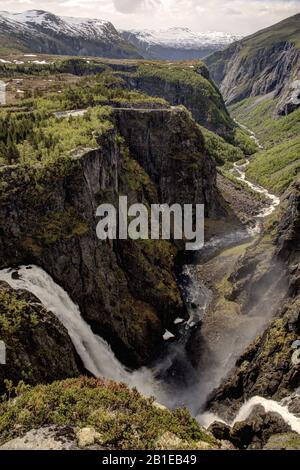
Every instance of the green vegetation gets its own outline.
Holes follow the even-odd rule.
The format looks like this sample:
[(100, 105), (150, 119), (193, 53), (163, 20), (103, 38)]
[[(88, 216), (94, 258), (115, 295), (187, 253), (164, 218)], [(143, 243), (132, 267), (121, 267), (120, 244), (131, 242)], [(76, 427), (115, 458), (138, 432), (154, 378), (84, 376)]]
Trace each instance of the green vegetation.
[(41, 385), (34, 388), (19, 387), (13, 392), (22, 393), (13, 400), (5, 399), (0, 406), (0, 438), (2, 442), (18, 435), (22, 435), (31, 429), (49, 425), (67, 425), (81, 428), (92, 425), (101, 436), (102, 445), (106, 448), (119, 449), (155, 449), (158, 441), (166, 432), (172, 433), (181, 440), (181, 448), (191, 449), (196, 448), (200, 441), (211, 445), (215, 445), (215, 440), (203, 430), (185, 409), (170, 411), (154, 405), (153, 400), (142, 397), (135, 389), (131, 390), (125, 385), (99, 379), (82, 378), (56, 382), (50, 385)]
[(250, 137), (248, 133), (239, 127), (236, 127), (234, 131), (233, 139), (232, 141), (234, 145), (241, 149), (244, 155), (246, 156), (250, 156), (254, 154), (258, 149), (258, 147), (254, 140)]
[(292, 139), (299, 136), (300, 114), (300, 109), (295, 110), (293, 113), (283, 117), (278, 117), (276, 114), (276, 100), (259, 97), (246, 99), (237, 104), (231, 106), (230, 110), (233, 116), (237, 118), (240, 122), (250, 128), (255, 133), (266, 149), (268, 149), (276, 145)]
[(268, 99), (263, 99), (259, 98), (249, 98), (231, 107), (231, 112), (242, 123), (253, 130), (264, 146), (264, 150), (256, 154), (247, 168), (246, 172), (248, 177), (253, 180), (272, 191), (279, 194), (283, 193), (294, 180), (298, 177), (300, 166), (300, 139), (299, 135), (300, 123), (300, 109), (295, 110), (293, 113), (283, 117), (279, 117), (275, 115), (276, 105), (276, 100)]
[[(177, 103), (173, 100), (172, 104), (183, 104), (191, 111), (194, 118), (197, 122), (201, 123), (205, 121), (206, 125), (219, 129), (224, 134), (233, 129), (234, 125), (226, 109), (219, 91), (214, 84), (209, 78), (208, 72), (202, 61), (191, 66), (179, 64), (170, 66), (155, 64), (144, 64), (139, 66), (135, 75), (140, 82), (144, 81), (144, 88), (148, 90), (147, 82), (151, 79), (152, 87), (152, 94), (156, 96), (163, 96), (168, 100), (165, 84), (171, 84), (179, 90), (181, 94), (177, 96), (175, 92), (173, 97)], [(182, 96), (183, 90), (187, 90), (185, 96)]]
[(38, 323), (38, 318), (36, 314), (30, 305), (25, 301), (19, 298), (17, 294), (8, 290), (1, 288), (0, 293), (0, 328), (1, 334), (0, 339), (5, 340), (6, 336), (15, 334), (19, 330), (26, 324), (26, 327), (35, 327)]
[(298, 175), (300, 171), (300, 137), (289, 142), (285, 143), (276, 146), (272, 149), (259, 153), (250, 164), (247, 169), (247, 175), (250, 179), (258, 181), (262, 186), (267, 187), (274, 192), (280, 194), (285, 191)]
[(300, 47), (300, 29), (299, 31), (300, 14), (297, 14), (282, 21), (270, 27), (260, 31), (246, 38), (241, 41), (243, 46), (242, 52), (242, 56), (247, 58), (247, 60), (260, 49), (274, 46), (274, 44), (288, 41), (294, 44), (298, 47)]
[(71, 208), (60, 212), (52, 212), (39, 220), (39, 227), (36, 233), (36, 238), (41, 244), (43, 246), (52, 244), (59, 240), (68, 240), (83, 236), (88, 232), (89, 228), (85, 221), (80, 219), (78, 215)]
[(229, 162), (233, 162), (244, 159), (244, 155), (241, 149), (230, 144), (226, 142), (223, 138), (201, 126), (201, 130), (204, 136), (205, 142), (205, 147), (209, 155), (210, 155), (214, 158), (218, 165), (222, 165)]
[(44, 75), (63, 74), (68, 73), (81, 76), (92, 75), (102, 72), (110, 68), (103, 63), (93, 62), (88, 63), (86, 60), (78, 58), (72, 58), (68, 59), (58, 60), (53, 63), (43, 64), (34, 63), (14, 64), (4, 63), (6, 64), (0, 64), (0, 77), (12, 77), (22, 75)]
[(92, 148), (97, 146), (97, 138), (113, 126), (108, 119), (110, 114), (110, 109), (105, 107), (96, 107), (87, 111), (84, 116), (70, 117), (66, 119), (51, 116), (43, 118), (41, 114), (28, 114), (27, 120), (25, 114), (17, 115), (11, 115), (3, 114), (2, 119), (8, 123), (7, 132), (4, 132), (0, 144), (0, 162), (10, 164), (14, 163), (31, 164), (41, 162), (45, 164), (68, 155), (73, 151), (79, 148)]
[[(106, 105), (122, 106), (169, 107), (168, 103), (160, 98), (151, 98), (142, 93), (126, 89), (123, 80), (107, 71), (102, 74), (86, 79), (75, 86), (69, 86), (61, 93), (51, 93), (45, 96), (34, 99), (23, 99), (19, 106), (9, 107), (4, 107), (0, 114), (0, 164), (30, 164), (39, 162), (48, 163), (64, 156), (69, 155), (71, 151), (80, 148), (92, 148), (98, 145), (97, 138), (114, 125), (109, 120), (111, 108)], [(65, 118), (56, 117), (54, 113), (59, 111), (90, 108), (85, 115)]]

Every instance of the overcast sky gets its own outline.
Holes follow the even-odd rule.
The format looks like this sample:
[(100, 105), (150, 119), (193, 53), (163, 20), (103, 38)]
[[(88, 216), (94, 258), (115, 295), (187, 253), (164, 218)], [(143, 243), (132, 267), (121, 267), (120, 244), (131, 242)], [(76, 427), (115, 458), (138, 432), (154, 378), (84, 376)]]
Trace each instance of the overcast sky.
[(0, 10), (21, 12), (30, 9), (42, 9), (58, 14), (98, 18), (109, 20), (117, 27), (126, 29), (137, 28), (148, 28), (157, 29), (175, 26), (188, 27), (196, 31), (204, 31), (213, 30), (242, 33), (250, 33), (275, 23), (287, 17), (300, 12), (300, 0), (39, 0), (25, 0), (21, 1), (15, 0), (0, 0)]

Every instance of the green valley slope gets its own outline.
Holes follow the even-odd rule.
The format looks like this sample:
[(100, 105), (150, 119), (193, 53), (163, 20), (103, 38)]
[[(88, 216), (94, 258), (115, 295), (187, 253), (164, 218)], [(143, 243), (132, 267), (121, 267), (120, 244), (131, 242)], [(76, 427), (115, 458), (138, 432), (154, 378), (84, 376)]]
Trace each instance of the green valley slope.
[(234, 118), (255, 133), (264, 147), (264, 150), (255, 155), (247, 169), (247, 177), (278, 194), (283, 193), (298, 176), (300, 164), (300, 26), (300, 13), (237, 42), (223, 51), (212, 54), (206, 61), (212, 76), (220, 88)]

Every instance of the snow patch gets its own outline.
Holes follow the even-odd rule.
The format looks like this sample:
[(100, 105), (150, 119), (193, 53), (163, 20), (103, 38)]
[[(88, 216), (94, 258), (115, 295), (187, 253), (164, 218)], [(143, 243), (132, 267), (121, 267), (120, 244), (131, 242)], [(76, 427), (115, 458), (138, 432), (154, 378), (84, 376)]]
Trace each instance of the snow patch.
[(198, 32), (191, 31), (189, 28), (174, 27), (169, 29), (153, 30), (148, 29), (144, 30), (131, 29), (133, 30), (123, 30), (123, 32), (129, 35), (128, 37), (129, 41), (131, 35), (140, 41), (153, 46), (160, 46), (189, 49), (202, 48), (213, 45), (218, 46), (225, 46), (244, 37), (240, 35), (216, 31)]

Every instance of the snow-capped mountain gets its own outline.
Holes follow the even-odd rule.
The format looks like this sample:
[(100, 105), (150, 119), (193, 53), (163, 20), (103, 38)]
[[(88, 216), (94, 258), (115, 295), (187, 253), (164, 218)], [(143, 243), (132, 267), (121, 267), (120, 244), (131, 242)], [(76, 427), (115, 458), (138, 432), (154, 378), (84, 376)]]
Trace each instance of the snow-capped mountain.
[(40, 10), (31, 10), (19, 13), (0, 12), (0, 45), (9, 46), (22, 49), (28, 51), (53, 54), (82, 55), (109, 57), (114, 57), (135, 58), (140, 56), (134, 47), (122, 38), (120, 34), (110, 22), (97, 19), (78, 18), (58, 16), (48, 12)]
[(230, 44), (242, 38), (241, 35), (227, 33), (214, 31), (210, 32), (194, 32), (187, 28), (178, 27), (175, 27), (164, 30), (125, 30), (121, 32), (124, 39), (128, 41), (136, 47), (144, 57), (149, 58), (170, 60), (195, 59), (202, 58), (215, 51), (223, 49)]

